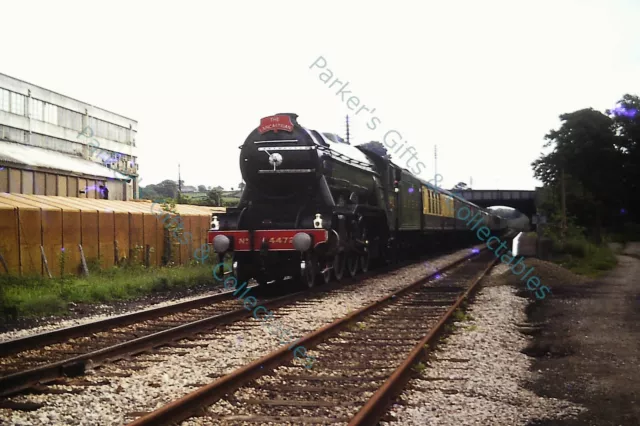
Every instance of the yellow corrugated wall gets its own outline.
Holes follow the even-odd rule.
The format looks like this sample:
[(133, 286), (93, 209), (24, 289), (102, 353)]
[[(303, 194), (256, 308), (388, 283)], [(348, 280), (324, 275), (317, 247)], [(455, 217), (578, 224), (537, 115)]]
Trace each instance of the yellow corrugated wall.
[[(77, 273), (81, 271), (81, 258), (78, 245), (81, 243), (87, 260), (100, 256), (103, 268), (114, 265), (115, 243), (119, 248), (119, 256), (128, 258), (137, 244), (143, 248), (139, 253), (139, 261), (144, 262), (144, 248), (147, 244), (155, 249), (150, 258), (150, 265), (160, 265), (164, 250), (164, 227), (159, 215), (151, 213), (151, 202), (114, 201), (86, 198), (0, 193), (0, 252), (4, 258), (11, 274), (44, 274), (40, 248), (42, 244), (52, 275), (60, 276), (60, 258), (63, 248), (66, 258), (65, 273)], [(186, 265), (193, 259), (193, 252), (206, 241), (206, 233), (210, 225), (211, 212), (224, 212), (222, 208), (179, 205), (175, 207), (180, 215), (185, 235), (181, 239), (184, 243), (173, 246), (174, 263)], [(161, 212), (160, 207), (155, 207), (154, 212)], [(0, 274), (5, 274), (4, 268), (0, 267)]]
[(99, 250), (102, 268), (111, 268), (114, 264), (115, 229), (114, 226), (114, 212), (98, 211)]
[(136, 262), (143, 262), (143, 251), (137, 251), (135, 246), (143, 246), (144, 242), (143, 231), (143, 214), (139, 213), (129, 213), (129, 232), (130, 236), (129, 241), (129, 253), (127, 254), (127, 258), (134, 258)]
[(81, 244), (82, 239), (81, 216), (81, 212), (72, 210), (63, 210), (63, 225), (62, 232), (66, 258), (65, 263), (65, 273), (71, 273), (75, 274), (79, 272), (81, 264), (81, 258), (78, 245)]
[[(42, 237), (41, 233), (42, 229), (41, 223), (42, 217), (41, 209), (35, 203), (31, 203), (17, 195), (13, 194), (0, 194), (3, 203), (8, 204), (17, 208), (18, 226), (18, 247), (15, 248), (19, 251), (20, 261), (19, 269), (20, 274), (29, 275), (42, 273), (42, 266), (40, 248)], [(0, 239), (4, 239), (1, 235)]]
[(124, 257), (129, 258), (129, 248), (130, 244), (129, 237), (129, 212), (114, 212), (115, 239), (116, 243), (117, 241), (119, 261)]
[(41, 239), (41, 211), (38, 209), (26, 209), (20, 208), (18, 216), (19, 224), (21, 267), (21, 273), (25, 275), (38, 274), (42, 274), (40, 249)]
[[(143, 242), (144, 240), (143, 248), (143, 259), (146, 254), (146, 247), (147, 245), (157, 251), (157, 226), (156, 224), (157, 220), (155, 216), (151, 214), (143, 214)], [(149, 258), (149, 262), (152, 267), (158, 265), (155, 253), (150, 253)]]
[(85, 257), (87, 260), (98, 258), (99, 254), (98, 222), (98, 211), (81, 211), (82, 244)]
[[(0, 252), (5, 260), (10, 273), (14, 274), (18, 274), (20, 270), (19, 241), (18, 224), (18, 209), (8, 204), (3, 203), (0, 198)], [(5, 274), (6, 272), (3, 267), (0, 267), (0, 273)]]
[(63, 210), (42, 210), (42, 240), (48, 266), (50, 271), (53, 276), (60, 276), (60, 265), (58, 261), (58, 256), (60, 255), (63, 245)]
[(189, 252), (193, 255), (194, 251), (200, 248), (203, 242), (203, 239), (206, 233), (202, 228), (202, 219), (198, 216), (191, 216), (191, 222), (192, 244), (192, 250)]
[[(60, 276), (60, 271), (58, 257), (62, 248), (62, 210), (56, 206), (53, 206), (48, 203), (40, 203), (37, 198), (32, 195), (22, 194), (10, 194), (13, 199), (20, 202), (35, 208), (40, 208), (41, 214), (41, 243), (43, 247), (49, 268), (50, 273), (54, 276)], [(43, 274), (46, 273), (41, 256), (39, 262), (40, 262)]]

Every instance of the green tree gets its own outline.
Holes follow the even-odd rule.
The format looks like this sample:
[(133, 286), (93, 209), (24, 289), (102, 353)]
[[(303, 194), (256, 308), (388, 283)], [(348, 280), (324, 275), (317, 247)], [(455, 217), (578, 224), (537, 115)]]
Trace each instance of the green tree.
[(619, 184), (622, 179), (623, 152), (615, 133), (613, 119), (590, 108), (561, 115), (562, 124), (559, 129), (550, 131), (545, 137), (547, 141), (545, 147), (554, 146), (553, 151), (547, 155), (543, 155), (532, 163), (535, 177), (554, 189), (557, 194), (563, 171), (565, 176), (565, 188), (567, 196), (567, 210), (575, 214), (579, 221), (593, 226), (597, 240), (600, 239), (602, 225), (611, 219), (614, 211), (620, 203), (623, 190)]
[(624, 193), (623, 206), (621, 206), (621, 212), (627, 211), (631, 219), (640, 222), (640, 97), (627, 94), (617, 103), (617, 107), (612, 110), (607, 110), (607, 112), (613, 119), (615, 132), (618, 137), (618, 142), (621, 147), (624, 157), (622, 168), (622, 180), (619, 184), (625, 189)]
[(211, 206), (222, 206), (222, 190), (217, 188), (222, 188), (220, 187), (216, 187), (207, 193), (207, 198)]
[(162, 261), (164, 265), (175, 263), (175, 255), (179, 249), (184, 229), (183, 220), (177, 210), (175, 201), (172, 199), (167, 199), (161, 205), (162, 210), (166, 213), (161, 216), (161, 220), (166, 231), (165, 236), (165, 251), (162, 257)]
[(152, 185), (148, 185), (145, 187), (141, 187), (139, 188), (140, 192), (140, 198), (142, 199), (146, 199), (155, 200), (161, 198), (160, 194), (157, 193), (155, 189), (155, 185), (151, 184)]
[(165, 180), (156, 185), (155, 190), (162, 196), (169, 198), (176, 199), (178, 195), (178, 185), (176, 181), (170, 180)]
[(205, 185), (199, 185), (197, 186), (198, 192), (206, 192), (207, 190)]

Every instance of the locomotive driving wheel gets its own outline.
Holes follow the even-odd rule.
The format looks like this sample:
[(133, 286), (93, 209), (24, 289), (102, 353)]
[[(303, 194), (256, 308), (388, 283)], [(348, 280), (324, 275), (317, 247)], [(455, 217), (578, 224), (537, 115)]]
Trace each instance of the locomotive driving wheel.
[(347, 269), (350, 277), (354, 277), (357, 275), (359, 263), (359, 257), (356, 253), (352, 252), (347, 255), (347, 259), (346, 261), (347, 265)]
[(337, 281), (341, 281), (344, 275), (345, 265), (345, 255), (344, 251), (340, 251), (334, 256), (333, 263), (333, 274)]
[(316, 277), (318, 274), (318, 264), (317, 257), (313, 254), (306, 254), (301, 264), (300, 279), (302, 287), (309, 289), (314, 287), (316, 282)]
[(333, 268), (333, 263), (331, 258), (324, 257), (322, 262), (320, 263), (319, 270), (319, 274), (323, 280), (324, 284), (328, 284), (331, 280), (331, 272)]
[(366, 226), (364, 222), (361, 217), (359, 222), (360, 232), (360, 240), (365, 244), (362, 249), (364, 253), (360, 255), (359, 259), (361, 270), (366, 273), (369, 269), (370, 263), (370, 247), (368, 239), (368, 234)]

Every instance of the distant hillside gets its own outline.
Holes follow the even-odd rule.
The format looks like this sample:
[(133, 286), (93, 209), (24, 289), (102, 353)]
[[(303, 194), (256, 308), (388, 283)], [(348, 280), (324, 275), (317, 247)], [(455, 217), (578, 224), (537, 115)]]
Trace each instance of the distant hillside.
[[(242, 192), (238, 190), (233, 191), (222, 191), (222, 200), (223, 206), (228, 207), (238, 206)], [(207, 192), (195, 192), (191, 193), (183, 193), (182, 196), (185, 200), (187, 200), (191, 203), (198, 203), (208, 201), (208, 197)]]
[(187, 198), (185, 199), (190, 199), (207, 198), (207, 193), (205, 192), (191, 192), (189, 193), (182, 193), (182, 197)]
[(238, 190), (234, 190), (236, 191), (222, 191), (222, 193), (223, 197), (236, 198), (241, 198), (242, 191)]

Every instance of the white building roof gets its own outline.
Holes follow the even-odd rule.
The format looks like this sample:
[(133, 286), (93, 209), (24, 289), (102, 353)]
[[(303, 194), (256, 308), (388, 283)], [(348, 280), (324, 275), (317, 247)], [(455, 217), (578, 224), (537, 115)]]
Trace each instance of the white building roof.
[(109, 168), (88, 160), (58, 152), (37, 147), (3, 141), (0, 141), (0, 162), (6, 162), (25, 165), (33, 167), (45, 168), (69, 172), (77, 174), (121, 180), (131, 180), (132, 178)]

